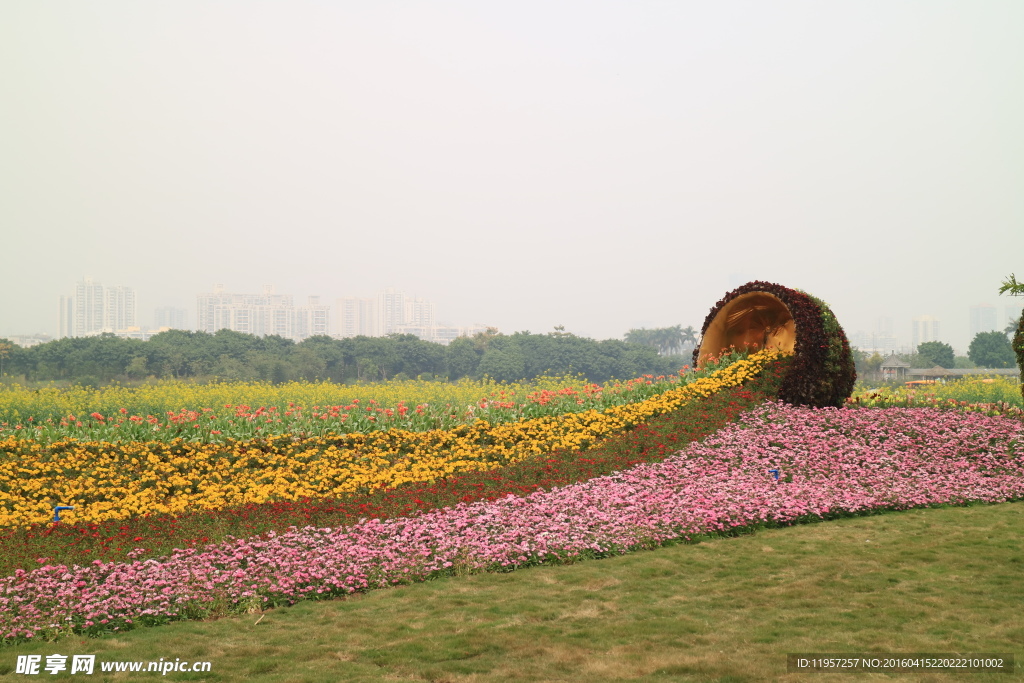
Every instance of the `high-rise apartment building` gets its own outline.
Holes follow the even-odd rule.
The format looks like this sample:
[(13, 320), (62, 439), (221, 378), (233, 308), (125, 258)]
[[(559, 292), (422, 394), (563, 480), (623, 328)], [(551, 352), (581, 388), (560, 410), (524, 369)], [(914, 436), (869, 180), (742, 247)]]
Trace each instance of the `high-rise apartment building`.
[(378, 328), (376, 313), (377, 299), (373, 298), (342, 297), (336, 300), (336, 314), (338, 321), (337, 336), (344, 337), (367, 336), (376, 336)]
[(300, 341), (312, 336), (330, 335), (330, 306), (319, 304), (319, 296), (308, 296), (307, 305), (295, 309), (295, 322), (294, 337)]
[(920, 344), (931, 341), (939, 341), (940, 329), (940, 321), (932, 316), (923, 315), (912, 318), (912, 347), (915, 352)]
[(407, 298), (405, 301), (404, 319), (402, 325), (420, 327), (431, 328), (435, 326), (435, 307), (433, 303), (421, 298)]
[(260, 336), (275, 335), (299, 341), (309, 336), (329, 333), (329, 306), (319, 304), (318, 297), (310, 297), (307, 306), (295, 308), (292, 295), (275, 294), (273, 285), (265, 285), (261, 294), (242, 294), (226, 293), (222, 284), (216, 284), (212, 292), (198, 295), (197, 300), (198, 329), (211, 333), (224, 329)]
[(136, 313), (137, 309), (135, 289), (118, 285), (120, 286), (104, 287), (103, 328), (112, 331), (124, 330), (136, 326)]
[(73, 313), (74, 321), (71, 336), (80, 337), (101, 332), (105, 318), (103, 308), (106, 300), (102, 285), (94, 282), (91, 278), (85, 278), (76, 284)]
[(167, 306), (155, 309), (154, 314), (154, 327), (159, 328), (181, 329), (182, 330), (188, 329), (188, 317), (186, 309)]
[(59, 307), (59, 325), (58, 338), (74, 337), (75, 316), (74, 318), (74, 304), (75, 300), (74, 296), (61, 295)]
[(400, 290), (389, 288), (370, 298), (344, 297), (336, 300), (338, 326), (337, 333), (339, 337), (370, 336), (383, 336), (394, 333), (411, 334), (425, 340), (446, 343), (459, 334), (461, 330), (478, 328), (455, 328), (437, 325), (434, 303), (422, 298), (409, 296)]
[(397, 328), (405, 324), (406, 309), (405, 305), (406, 299), (404, 292), (389, 288), (377, 294), (377, 304), (376, 308), (377, 326), (376, 336), (382, 336), (396, 332)]
[(871, 353), (878, 353), (883, 355), (887, 355), (898, 350), (900, 345), (898, 338), (891, 334), (855, 332), (848, 335), (849, 342), (852, 347)]
[(80, 337), (109, 332), (116, 333), (136, 326), (137, 301), (134, 288), (119, 285), (110, 287), (106, 287), (88, 277), (78, 282), (73, 295), (60, 297), (59, 320), (59, 337)]
[(970, 330), (970, 338), (973, 340), (977, 333), (998, 330), (996, 308), (989, 304), (979, 304), (970, 306), (969, 324)]

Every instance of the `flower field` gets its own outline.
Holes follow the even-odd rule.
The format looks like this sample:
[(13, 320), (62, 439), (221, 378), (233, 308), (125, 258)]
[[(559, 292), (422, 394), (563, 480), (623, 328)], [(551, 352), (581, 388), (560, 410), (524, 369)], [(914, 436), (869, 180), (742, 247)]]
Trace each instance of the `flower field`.
[[(1024, 497), (1024, 421), (1013, 415), (903, 407), (816, 410), (770, 402), (788, 364), (773, 352), (760, 352), (677, 380), (624, 382), (607, 405), (592, 387), (543, 387), (521, 396), (542, 409), (539, 415), (494, 421), (464, 419), (448, 429), (382, 429), (311, 436), (285, 432), (247, 439), (95, 440), (6, 437), (0, 469), (0, 554), (6, 578), (0, 580), (0, 637), (5, 642), (77, 632), (96, 633), (322, 598), (442, 576), (604, 556), (700, 536), (830, 517), (930, 505), (1004, 501)], [(61, 524), (45, 523), (57, 503), (76, 505)]]
[(903, 386), (893, 389), (886, 387), (861, 391), (854, 394), (847, 402), (869, 407), (913, 406), (958, 407), (966, 410), (987, 412), (992, 414), (1006, 412), (1019, 415), (1024, 413), (1024, 403), (1018, 382), (1004, 376), (983, 378), (964, 378), (932, 385), (925, 389), (911, 389)]
[(51, 565), (5, 578), (0, 596), (0, 631), (9, 640), (78, 630), (103, 630), (205, 615), (214, 603), (245, 609), (354, 592), (466, 571), (503, 570), (534, 564), (614, 554), (705, 534), (847, 514), (927, 505), (1006, 501), (1024, 496), (1024, 424), (1014, 419), (927, 409), (848, 410), (796, 408), (770, 402), (715, 435), (657, 463), (641, 465), (587, 481), (519, 497), (468, 503), (387, 520), (373, 519), (336, 529), (309, 527), (174, 552), (162, 561), (96, 562), (86, 566)]
[(556, 451), (487, 472), (471, 472), (431, 482), (422, 482), (346, 496), (244, 504), (213, 510), (190, 510), (176, 515), (154, 514), (96, 523), (49, 523), (0, 530), (0, 576), (46, 564), (87, 564), (94, 560), (111, 561), (158, 558), (181, 548), (199, 547), (231, 537), (250, 537), (271, 531), (282, 532), (293, 526), (331, 527), (349, 525), (370, 518), (386, 519), (477, 500), (491, 500), (511, 495), (524, 495), (618, 471), (639, 463), (659, 461), (693, 441), (708, 436), (771, 397), (772, 382), (778, 382), (775, 365), (765, 374), (746, 386), (727, 388), (614, 436), (582, 452), (574, 450)]
[(32, 439), (7, 438), (0, 446), (7, 456), (0, 466), (0, 528), (46, 522), (56, 505), (73, 506), (67, 515), (68, 522), (98, 522), (156, 513), (179, 513), (189, 509), (218, 509), (232, 505), (333, 496), (443, 478), (465, 472), (490, 470), (556, 450), (579, 449), (724, 388), (748, 381), (778, 354), (765, 351), (699, 378), (676, 382), (647, 399), (605, 407), (492, 424), (482, 419), (452, 429), (417, 431), (398, 429), (302, 438), (289, 434), (273, 435), (259, 441), (197, 442), (176, 439), (171, 441), (85, 442), (70, 440), (47, 443)]
[(375, 385), (341, 385), (328, 382), (290, 382), (277, 385), (257, 382), (193, 384), (179, 382), (147, 385), (132, 389), (117, 385), (103, 388), (37, 389), (0, 385), (0, 439), (5, 437), (49, 443), (71, 440), (115, 442), (180, 440), (219, 443), (277, 436), (304, 437), (392, 430), (420, 431), (451, 429), (481, 420), (495, 424), (634, 403), (707, 376), (741, 358), (741, 354), (726, 354), (696, 371), (677, 376), (647, 376), (595, 386), (575, 377), (543, 377), (520, 383), (475, 382), (467, 380), (451, 383), (411, 380)]

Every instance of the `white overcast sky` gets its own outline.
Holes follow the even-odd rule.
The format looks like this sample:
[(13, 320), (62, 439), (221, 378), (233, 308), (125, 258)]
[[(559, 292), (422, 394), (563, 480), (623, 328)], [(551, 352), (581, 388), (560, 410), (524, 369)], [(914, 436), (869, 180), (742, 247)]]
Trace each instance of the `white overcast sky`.
[(699, 325), (735, 279), (765, 279), (808, 291), (828, 301), (848, 332), (872, 330), (879, 315), (893, 318), (897, 334), (909, 340), (910, 316), (928, 314), (941, 318), (944, 340), (963, 350), (968, 343), (968, 306), (997, 304), (1000, 324), (1009, 298), (996, 295), (1000, 280), (1012, 272), (1024, 277), (1024, 3), (1019, 0), (794, 2), (575, 1), (457, 2), (61, 1), (7, 0), (0, 4), (0, 334), (56, 333), (58, 300), (83, 276), (137, 288), (141, 322), (148, 324), (156, 305), (185, 306), (195, 320), (195, 295), (221, 281), (228, 291), (256, 291), (266, 282), (297, 298), (369, 295), (390, 285), (436, 302), (440, 321), (544, 332), (557, 325), (594, 338), (619, 338), (630, 326)]

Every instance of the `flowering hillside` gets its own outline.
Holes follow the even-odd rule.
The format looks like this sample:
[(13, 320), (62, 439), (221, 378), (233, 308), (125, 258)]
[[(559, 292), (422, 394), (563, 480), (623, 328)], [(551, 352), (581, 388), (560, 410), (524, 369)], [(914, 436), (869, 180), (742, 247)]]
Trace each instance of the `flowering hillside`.
[(9, 640), (73, 631), (100, 631), (206, 615), (211, 604), (228, 604), (239, 610), (337, 595), (467, 571), (494, 570), (613, 554), (701, 535), (843, 515), (930, 505), (1004, 501), (1024, 497), (1024, 424), (1015, 419), (928, 409), (847, 410), (797, 408), (771, 402), (713, 437), (659, 462), (532, 495), (469, 503), (389, 520), (371, 519), (348, 527), (299, 529), (175, 552), (165, 559), (75, 566), (51, 565), (5, 578), (0, 591), (0, 632)]

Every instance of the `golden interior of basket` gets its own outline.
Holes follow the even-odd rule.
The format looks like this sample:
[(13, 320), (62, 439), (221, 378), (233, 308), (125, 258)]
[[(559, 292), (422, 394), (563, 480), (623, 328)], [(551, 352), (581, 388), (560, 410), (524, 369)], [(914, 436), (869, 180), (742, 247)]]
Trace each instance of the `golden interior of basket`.
[(774, 295), (764, 292), (752, 292), (738, 296), (720, 310), (703, 335), (698, 358), (698, 365), (702, 365), (709, 356), (717, 357), (731, 348), (753, 352), (766, 348), (775, 348), (788, 354), (794, 351), (796, 340), (795, 322), (787, 306)]

